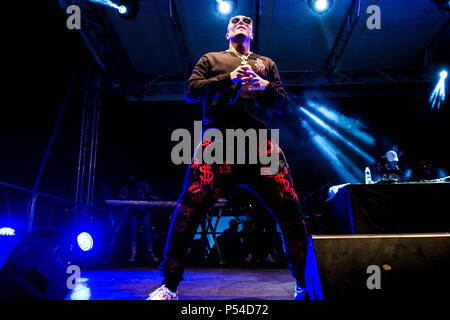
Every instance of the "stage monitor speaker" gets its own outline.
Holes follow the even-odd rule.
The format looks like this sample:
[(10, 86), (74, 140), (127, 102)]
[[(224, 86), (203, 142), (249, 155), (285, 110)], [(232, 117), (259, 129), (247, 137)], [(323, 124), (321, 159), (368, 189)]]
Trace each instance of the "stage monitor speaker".
[(66, 266), (50, 252), (47, 242), (43, 240), (29, 237), (9, 236), (1, 236), (0, 241), (0, 300), (63, 300), (69, 292), (67, 285), (67, 279), (70, 275), (66, 273)]
[(311, 300), (355, 299), (378, 298), (383, 299), (412, 297), (416, 299), (422, 297), (429, 299), (433, 297), (439, 298), (442, 291), (448, 291), (450, 283), (450, 237), (449, 233), (434, 234), (402, 234), (368, 235), (311, 236), (309, 240), (306, 267), (306, 277), (307, 291)]

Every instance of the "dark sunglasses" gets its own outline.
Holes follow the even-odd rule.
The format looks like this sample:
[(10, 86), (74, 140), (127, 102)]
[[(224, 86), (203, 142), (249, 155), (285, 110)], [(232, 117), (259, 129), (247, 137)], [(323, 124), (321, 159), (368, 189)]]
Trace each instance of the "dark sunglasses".
[(248, 25), (252, 24), (252, 19), (247, 17), (241, 17), (243, 18), (237, 17), (231, 19), (231, 23), (236, 24), (240, 22), (241, 21), (242, 21), (246, 24)]

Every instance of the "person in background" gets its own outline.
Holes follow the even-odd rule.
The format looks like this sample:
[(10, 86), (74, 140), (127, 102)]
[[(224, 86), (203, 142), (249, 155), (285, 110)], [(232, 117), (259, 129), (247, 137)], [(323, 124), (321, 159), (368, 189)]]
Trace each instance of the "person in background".
[(265, 249), (264, 247), (264, 243), (262, 240), (264, 236), (263, 229), (260, 225), (252, 223), (254, 221), (245, 221), (243, 225), (243, 229), (240, 233), (242, 240), (245, 258), (244, 261), (249, 263), (252, 262), (260, 263), (264, 256)]
[[(137, 253), (137, 241), (139, 224), (142, 223), (145, 238), (146, 250), (147, 251), (146, 258), (148, 260), (156, 262), (160, 260), (155, 255), (153, 251), (153, 238), (150, 212), (145, 208), (137, 208), (127, 208), (128, 212), (130, 224), (130, 233), (131, 253), (130, 262), (135, 262)], [(151, 191), (147, 182), (138, 179), (135, 174), (128, 174), (127, 181), (122, 188), (118, 197), (123, 200), (139, 200), (141, 201), (150, 200), (152, 197)]]
[(227, 264), (234, 264), (238, 262), (242, 256), (242, 244), (240, 236), (238, 232), (239, 224), (237, 220), (231, 219), (229, 222), (229, 228), (223, 231), (221, 238), (221, 247), (223, 251), (223, 255), (224, 259)]
[(265, 246), (266, 250), (266, 255), (264, 261), (267, 262), (273, 263), (278, 261), (277, 259), (280, 255), (280, 244), (282, 240), (281, 240), (276, 227), (276, 223), (268, 223), (265, 228), (264, 237), (266, 244)]
[(391, 150), (386, 153), (386, 158), (387, 162), (384, 169), (383, 174), (383, 179), (388, 180), (404, 181), (403, 180), (403, 175), (399, 167), (398, 166), (399, 159), (396, 151), (392, 150)]

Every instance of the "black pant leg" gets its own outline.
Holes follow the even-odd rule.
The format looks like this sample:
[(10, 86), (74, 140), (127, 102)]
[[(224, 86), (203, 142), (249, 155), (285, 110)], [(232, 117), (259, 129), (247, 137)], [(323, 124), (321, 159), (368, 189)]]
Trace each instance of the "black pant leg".
[(280, 154), (279, 161), (279, 170), (276, 174), (270, 175), (262, 175), (254, 173), (248, 185), (249, 189), (255, 193), (263, 202), (276, 219), (280, 226), (284, 245), (292, 274), (295, 279), (299, 282), (301, 286), (305, 287), (304, 272), (305, 272), (307, 245), (307, 232), (298, 197), (294, 188), (292, 177), (286, 160), (281, 150), (279, 149)]
[(224, 164), (201, 164), (195, 163), (195, 157), (188, 169), (183, 189), (178, 201), (171, 223), (167, 240), (164, 252), (165, 258), (160, 267), (164, 277), (164, 282), (169, 289), (175, 291), (179, 283), (183, 279), (185, 257), (189, 246), (194, 237), (200, 223), (208, 211), (222, 195), (230, 185), (229, 178), (231, 175), (231, 166)]

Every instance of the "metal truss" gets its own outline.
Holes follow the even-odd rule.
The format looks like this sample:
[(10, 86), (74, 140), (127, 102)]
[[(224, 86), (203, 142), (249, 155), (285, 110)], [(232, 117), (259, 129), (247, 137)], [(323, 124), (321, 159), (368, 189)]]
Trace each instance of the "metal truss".
[(84, 74), (83, 91), (83, 108), (82, 123), (80, 139), (79, 155), (77, 175), (77, 184), (75, 200), (75, 215), (78, 219), (85, 220), (90, 216), (94, 201), (95, 174), (96, 170), (97, 146), (98, 141), (101, 98), (102, 75), (99, 71), (95, 73), (89, 72)]
[(183, 73), (166, 73), (168, 74), (159, 73), (145, 76), (135, 82), (123, 87), (123, 91), (126, 92), (127, 98), (131, 100), (164, 100), (183, 99), (184, 91), (184, 86), (188, 76)]
[(337, 67), (340, 59), (347, 45), (347, 44), (353, 33), (359, 20), (360, 14), (361, 4), (361, 0), (353, 0), (346, 15), (345, 20), (335, 40), (333, 47), (326, 63), (327, 77), (330, 77)]
[[(181, 57), (184, 57), (184, 72), (176, 73), (139, 75), (134, 69), (105, 11), (99, 5), (93, 4), (85, 0), (59, 0), (64, 10), (71, 4), (77, 4), (82, 10), (82, 26), (80, 34), (105, 74), (103, 85), (103, 93), (119, 93), (131, 100), (178, 100), (183, 99), (183, 89), (188, 76), (192, 69), (190, 57), (183, 33), (179, 12), (177, 11), (176, 0), (169, 0), (169, 15)], [(358, 23), (361, 9), (361, 0), (352, 0), (340, 30), (337, 36), (324, 68), (319, 70), (292, 70), (280, 71), (282, 81), (286, 87), (294, 87), (340, 85), (415, 83), (434, 81), (434, 77), (418, 63), (412, 68), (405, 70), (368, 70), (354, 71), (338, 70), (338, 64), (353, 33)], [(432, 50), (437, 40), (448, 27), (448, 22), (431, 42), (422, 55), (427, 65), (432, 57)], [(262, 8), (262, 1), (256, 1), (255, 13), (258, 21)], [(260, 23), (256, 20), (257, 29)]]
[[(70, 5), (76, 5), (80, 7), (81, 11), (81, 29), (78, 30), (83, 40), (86, 44), (98, 64), (105, 74), (111, 79), (110, 84), (115, 83), (121, 83), (129, 81), (135, 76), (135, 71), (121, 42), (118, 37), (112, 24), (105, 10), (98, 4), (92, 3), (87, 0), (59, 0), (60, 5), (65, 12)], [(113, 89), (111, 88), (103, 88), (106, 89)]]
[(415, 65), (421, 66), (425, 68), (429, 67), (432, 63), (434, 59), (438, 44), (438, 43), (442, 38), (445, 42), (445, 37), (449, 38), (448, 37), (449, 27), (450, 23), (450, 19), (449, 19), (436, 34), (432, 39), (429, 44), (425, 47), (420, 55), (419, 55), (417, 61), (416, 59)]
[[(385, 84), (399, 84), (430, 83), (435, 81), (435, 75), (431, 72), (426, 72), (417, 68), (412, 68), (405, 70), (382, 70), (378, 69), (374, 70), (348, 71), (335, 71), (328, 77), (328, 70), (316, 70), (280, 71), (281, 78), (285, 87), (293, 89), (297, 87), (323, 87), (336, 85), (340, 85), (344, 86), (348, 85)], [(184, 87), (187, 77), (181, 73), (175, 74), (158, 74), (150, 75), (140, 81), (123, 88), (126, 92), (128, 100), (183, 100), (184, 91)]]
[(331, 74), (326, 70), (284, 71), (280, 71), (280, 75), (284, 85), (287, 86), (316, 86), (339, 85), (351, 85), (374, 84), (416, 83), (429, 82), (434, 81), (433, 75), (429, 72), (424, 72), (413, 68), (405, 70), (388, 70), (388, 71), (377, 69), (373, 70), (349, 71), (335, 71)]
[(169, 16), (176, 40), (180, 55), (183, 60), (184, 69), (187, 76), (192, 70), (192, 65), (186, 42), (184, 35), (183, 29), (181, 24), (180, 17), (176, 4), (175, 0), (169, 0)]

